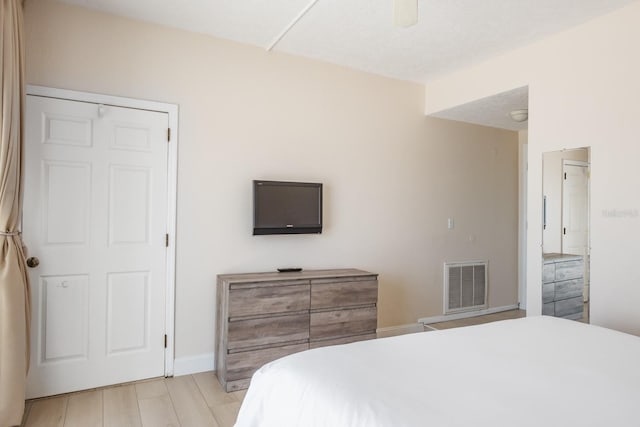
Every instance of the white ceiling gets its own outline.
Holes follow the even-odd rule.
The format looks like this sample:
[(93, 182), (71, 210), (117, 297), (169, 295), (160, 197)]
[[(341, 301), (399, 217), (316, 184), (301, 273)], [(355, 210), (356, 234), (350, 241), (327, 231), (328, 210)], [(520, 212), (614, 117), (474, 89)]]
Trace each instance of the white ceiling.
[[(579, 24), (638, 0), (419, 0), (419, 20), (417, 25), (406, 29), (393, 27), (393, 0), (265, 0), (61, 0), (66, 2), (132, 18), (184, 29), (266, 48), (270, 46), (307, 6), (316, 3), (275, 46), (273, 50), (317, 59), (403, 80), (423, 82)], [(449, 111), (449, 119), (462, 120), (454, 111)], [(467, 115), (474, 116), (467, 106), (461, 110)], [(490, 101), (493, 106), (498, 98)]]
[(528, 129), (528, 121), (518, 122), (512, 120), (509, 113), (514, 110), (524, 109), (528, 109), (528, 88), (526, 86), (481, 99), (430, 115), (430, 116), (441, 118), (477, 124), (516, 131)]

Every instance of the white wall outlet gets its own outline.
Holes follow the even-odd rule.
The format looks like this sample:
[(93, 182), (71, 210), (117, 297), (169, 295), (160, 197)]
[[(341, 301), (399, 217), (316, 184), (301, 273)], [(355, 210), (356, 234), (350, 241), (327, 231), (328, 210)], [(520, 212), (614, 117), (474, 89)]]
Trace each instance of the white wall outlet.
[(454, 229), (454, 219), (452, 218), (448, 218), (448, 222), (447, 223), (448, 229)]

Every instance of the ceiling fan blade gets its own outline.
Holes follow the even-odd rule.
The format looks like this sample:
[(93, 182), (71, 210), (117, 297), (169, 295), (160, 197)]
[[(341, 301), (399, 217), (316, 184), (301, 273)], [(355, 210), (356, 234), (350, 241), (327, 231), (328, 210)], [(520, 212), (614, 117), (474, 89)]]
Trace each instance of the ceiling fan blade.
[(394, 25), (400, 27), (409, 27), (416, 24), (418, 19), (418, 0), (394, 0)]

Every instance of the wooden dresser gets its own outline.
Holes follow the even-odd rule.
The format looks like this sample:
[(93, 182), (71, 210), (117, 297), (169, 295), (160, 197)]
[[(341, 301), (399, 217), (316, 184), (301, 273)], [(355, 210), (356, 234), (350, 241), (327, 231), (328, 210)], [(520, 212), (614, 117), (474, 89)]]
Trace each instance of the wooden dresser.
[(378, 291), (377, 274), (354, 269), (312, 270), (290, 273), (256, 273), (219, 275), (217, 279), (216, 358), (217, 375), (226, 392), (247, 388), (253, 373), (264, 364), (281, 357), (311, 348), (352, 342), (375, 338), (377, 325), (377, 301)]
[(584, 282), (584, 264), (583, 257), (578, 255), (562, 254), (551, 253), (543, 255), (542, 314), (576, 320), (582, 319), (584, 302), (583, 296)]

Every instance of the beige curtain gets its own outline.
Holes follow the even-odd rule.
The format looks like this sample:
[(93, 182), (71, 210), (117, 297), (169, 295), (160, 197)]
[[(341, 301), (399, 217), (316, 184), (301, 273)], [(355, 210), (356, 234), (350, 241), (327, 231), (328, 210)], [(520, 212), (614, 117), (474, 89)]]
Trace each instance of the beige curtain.
[(20, 425), (24, 409), (25, 383), (29, 357), (30, 295), (21, 237), (18, 230), (20, 224), (22, 165), (22, 125), (24, 94), (24, 45), (22, 0), (0, 0), (0, 104), (1, 119), (0, 126), (0, 427)]

